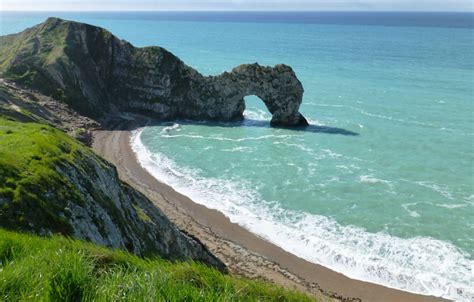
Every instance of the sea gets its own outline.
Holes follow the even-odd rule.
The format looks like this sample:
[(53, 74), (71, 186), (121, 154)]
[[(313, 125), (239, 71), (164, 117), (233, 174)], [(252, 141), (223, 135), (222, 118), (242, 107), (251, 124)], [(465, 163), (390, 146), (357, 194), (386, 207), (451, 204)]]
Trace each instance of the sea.
[(217, 75), (240, 64), (257, 62), (264, 65), (286, 64), (293, 67), (305, 90), (301, 111), (311, 125), (305, 129), (279, 129), (270, 127), (271, 115), (258, 97), (247, 95), (244, 121), (231, 123), (179, 120), (154, 124), (135, 131), (131, 143), (142, 166), (158, 179), (208, 208), (219, 210), (231, 220), (259, 236), (304, 259), (328, 267), (349, 277), (411, 292), (463, 301), (474, 301), (474, 13), (332, 12), (0, 12), (0, 34), (16, 33), (53, 15), (104, 27), (138, 47), (153, 45), (162, 46), (205, 75)]

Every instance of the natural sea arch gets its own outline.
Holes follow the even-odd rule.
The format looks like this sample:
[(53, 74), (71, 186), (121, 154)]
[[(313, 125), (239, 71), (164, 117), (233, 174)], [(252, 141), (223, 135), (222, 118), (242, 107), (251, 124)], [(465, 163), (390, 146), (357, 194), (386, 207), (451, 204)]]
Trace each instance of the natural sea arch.
[(221, 100), (225, 100), (222, 104), (228, 104), (230, 108), (226, 112), (233, 112), (234, 117), (242, 116), (245, 106), (244, 98), (248, 96), (256, 96), (261, 99), (267, 109), (272, 114), (271, 123), (272, 126), (308, 126), (306, 119), (299, 112), (299, 108), (301, 104), (304, 91), (303, 87), (291, 67), (281, 64), (272, 67), (262, 66), (256, 63), (241, 65), (235, 68), (230, 72), (226, 72), (218, 76), (211, 77), (215, 95)]

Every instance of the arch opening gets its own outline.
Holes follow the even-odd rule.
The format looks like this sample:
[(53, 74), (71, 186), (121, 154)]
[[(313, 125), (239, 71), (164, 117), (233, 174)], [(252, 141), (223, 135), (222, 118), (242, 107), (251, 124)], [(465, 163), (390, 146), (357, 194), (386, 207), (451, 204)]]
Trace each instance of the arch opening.
[(244, 110), (243, 114), (245, 119), (256, 121), (267, 121), (269, 124), (272, 118), (272, 115), (265, 104), (263, 100), (259, 97), (255, 95), (248, 95), (243, 98), (244, 100)]

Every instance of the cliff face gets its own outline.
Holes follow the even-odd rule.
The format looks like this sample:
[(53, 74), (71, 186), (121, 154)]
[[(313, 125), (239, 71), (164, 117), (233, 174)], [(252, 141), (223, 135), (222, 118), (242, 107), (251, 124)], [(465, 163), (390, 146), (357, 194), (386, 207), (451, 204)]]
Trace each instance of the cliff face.
[[(0, 226), (12, 230), (28, 231), (43, 235), (58, 233), (110, 247), (124, 249), (142, 256), (158, 255), (168, 259), (194, 259), (224, 270), (224, 264), (214, 256), (199, 242), (183, 233), (172, 224), (157, 207), (143, 195), (119, 180), (115, 167), (95, 154), (88, 148), (59, 130), (45, 124), (55, 124), (58, 117), (46, 109), (42, 110), (35, 102), (28, 104), (25, 97), (29, 92), (17, 90), (0, 83)], [(57, 125), (68, 127), (66, 118), (64, 124)]]
[(110, 112), (119, 111), (128, 111), (139, 112), (163, 119), (185, 118), (228, 121), (242, 118), (245, 107), (244, 97), (248, 95), (257, 95), (262, 99), (272, 115), (272, 126), (307, 126), (306, 120), (298, 111), (302, 100), (303, 88), (290, 66), (263, 67), (257, 64), (243, 65), (221, 75), (205, 77), (184, 63), (171, 53), (160, 47), (136, 48), (129, 43), (119, 39), (107, 31), (101, 28), (79, 23), (50, 18), (45, 22), (18, 34), (0, 37), (0, 72), (2, 76), (18, 83), (26, 84), (53, 98), (64, 101), (80, 113), (93, 118), (99, 118)]

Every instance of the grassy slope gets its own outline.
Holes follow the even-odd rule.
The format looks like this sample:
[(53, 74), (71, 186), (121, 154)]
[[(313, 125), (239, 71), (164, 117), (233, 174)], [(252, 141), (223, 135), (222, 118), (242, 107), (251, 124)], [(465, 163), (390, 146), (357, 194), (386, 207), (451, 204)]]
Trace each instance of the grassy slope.
[[(20, 63), (20, 65), (24, 65), (24, 63), (47, 65), (51, 63), (62, 54), (66, 45), (67, 29), (67, 25), (63, 25), (55, 27), (50, 27), (50, 29), (44, 32), (42, 30), (48, 26), (43, 23), (27, 29), (20, 33), (0, 37), (0, 70), (10, 67), (13, 62)], [(23, 62), (19, 62), (20, 57)], [(41, 40), (41, 45), (38, 41)]]
[(143, 259), (122, 251), (113, 251), (90, 244), (57, 236), (47, 239), (29, 235), (10, 232), (0, 229), (0, 300), (7, 301), (30, 300), (75, 301), (115, 301), (119, 300), (148, 301), (311, 301), (311, 299), (298, 292), (289, 291), (267, 283), (222, 274), (215, 270), (201, 264), (190, 262), (179, 262), (173, 263), (159, 259)]
[(44, 68), (59, 61), (63, 64), (68, 64), (67, 57), (63, 56), (66, 45), (67, 34), (68, 32), (67, 24), (62, 24), (59, 26), (54, 26), (56, 22), (51, 21), (50, 23), (43, 23), (27, 29), (21, 33), (4, 36), (0, 36), (0, 75), (4, 78), (26, 86), (33, 88), (42, 90), (45, 95), (64, 101), (64, 91), (55, 86), (51, 86), (50, 80), (50, 76), (45, 73)]
[[(57, 212), (63, 209), (68, 200), (81, 200), (77, 194), (77, 189), (70, 183), (56, 170), (58, 166), (74, 166), (84, 156), (91, 153), (89, 149), (55, 128), (41, 124), (31, 123), (23, 123), (7, 120), (0, 117), (0, 217), (2, 226), (13, 229), (35, 229), (39, 231), (42, 227), (47, 226), (67, 234), (71, 233), (66, 217), (58, 217)], [(12, 200), (12, 203), (2, 203), (2, 199)], [(52, 198), (56, 202), (51, 202)]]

